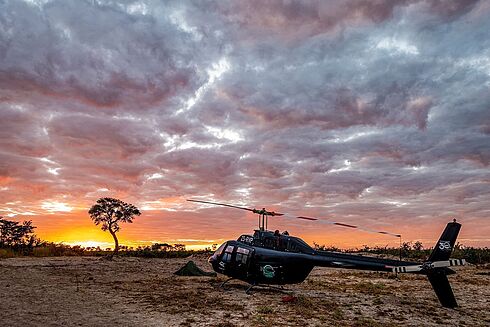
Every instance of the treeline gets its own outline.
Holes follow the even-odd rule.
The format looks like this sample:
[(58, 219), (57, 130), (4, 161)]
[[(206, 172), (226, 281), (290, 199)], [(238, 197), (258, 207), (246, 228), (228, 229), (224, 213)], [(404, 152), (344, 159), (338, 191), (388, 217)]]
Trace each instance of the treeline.
[[(112, 248), (107, 248), (103, 249), (99, 247), (83, 247), (79, 245), (72, 246), (66, 244), (43, 241), (34, 234), (35, 227), (32, 225), (32, 221), (17, 222), (8, 220), (0, 217), (0, 258), (8, 258), (20, 256), (51, 257), (49, 256), (109, 256), (112, 252)], [(132, 256), (150, 258), (165, 258), (186, 257), (192, 254), (209, 252), (216, 248), (214, 244), (212, 248), (197, 251), (187, 250), (184, 244), (177, 244), (157, 243), (150, 246), (142, 246), (136, 247), (120, 246), (119, 256)]]
[[(397, 259), (401, 257), (404, 260), (424, 261), (428, 258), (433, 249), (434, 248), (424, 248), (421, 242), (405, 242), (399, 247), (382, 247), (378, 246), (374, 247), (364, 246), (362, 248), (348, 249), (346, 250), (331, 246), (319, 245), (314, 242), (314, 247), (318, 250), (371, 255), (382, 257)], [(468, 262), (472, 264), (486, 264), (490, 263), (490, 248), (478, 248), (466, 246), (459, 243), (457, 243), (454, 248), (451, 258), (463, 258)]]
[[(113, 252), (111, 248), (103, 249), (99, 247), (83, 247), (78, 245), (72, 246), (64, 244), (42, 241), (34, 233), (35, 226), (29, 221), (20, 222), (10, 221), (0, 217), (0, 258), (6, 258), (20, 256), (34, 256), (38, 257), (55, 256), (108, 256)], [(315, 249), (319, 250), (372, 255), (381, 257), (398, 258), (420, 261), (427, 260), (433, 248), (424, 248), (422, 242), (405, 242), (399, 247), (373, 247), (365, 246), (361, 248), (344, 250), (336, 247), (314, 244)], [(197, 251), (187, 250), (184, 244), (156, 243), (152, 245), (135, 247), (120, 246), (119, 255), (152, 258), (167, 258), (186, 257), (192, 254), (210, 252), (216, 250), (216, 244), (209, 248)], [(454, 248), (451, 258), (464, 258), (468, 262), (474, 264), (490, 264), (490, 249), (470, 247), (457, 243)]]
[[(84, 247), (77, 245), (73, 246), (61, 243), (45, 242), (40, 241), (40, 243), (31, 247), (20, 247), (0, 246), (0, 258), (9, 258), (23, 256), (46, 257), (69, 256), (108, 256), (112, 254), (113, 250), (110, 248), (103, 249), (99, 247)], [(152, 258), (176, 258), (187, 257), (193, 254), (204, 253), (211, 253), (211, 249), (207, 248), (202, 250), (189, 250), (181, 246), (173, 247), (166, 251), (152, 249), (152, 246), (127, 247), (123, 246), (119, 251), (118, 255), (120, 256)]]
[(17, 253), (21, 255), (27, 255), (37, 246), (41, 243), (41, 240), (35, 236), (34, 231), (35, 227), (32, 225), (32, 221), (25, 221), (21, 223), (19, 222), (7, 220), (0, 216), (0, 257), (4, 254), (9, 252), (13, 253)]

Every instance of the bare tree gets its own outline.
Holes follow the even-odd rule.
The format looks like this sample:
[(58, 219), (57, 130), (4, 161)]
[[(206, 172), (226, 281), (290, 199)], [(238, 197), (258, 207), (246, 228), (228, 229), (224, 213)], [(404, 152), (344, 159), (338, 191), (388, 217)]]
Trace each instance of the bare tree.
[(92, 206), (88, 212), (95, 225), (102, 224), (101, 229), (104, 231), (109, 231), (113, 238), (115, 243), (115, 247), (112, 256), (118, 253), (119, 245), (116, 234), (120, 229), (119, 223), (123, 222), (132, 223), (134, 216), (138, 216), (142, 213), (133, 205), (114, 198), (105, 197), (97, 200), (96, 204)]

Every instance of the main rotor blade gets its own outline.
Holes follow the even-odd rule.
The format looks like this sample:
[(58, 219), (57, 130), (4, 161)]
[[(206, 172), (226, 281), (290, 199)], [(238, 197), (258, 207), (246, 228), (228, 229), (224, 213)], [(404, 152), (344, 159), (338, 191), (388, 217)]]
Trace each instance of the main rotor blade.
[(284, 214), (268, 211), (265, 208), (261, 209), (254, 209), (243, 207), (232, 205), (208, 201), (198, 200), (187, 199), (187, 201), (201, 203), (223, 206), (240, 209), (250, 211), (257, 214), (261, 215), (276, 216), (281, 216)]
[(254, 209), (253, 212), (260, 215), (277, 216), (282, 216), (285, 214), (268, 211), (264, 208), (262, 209)]
[(212, 202), (208, 201), (197, 200), (187, 199), (187, 201), (192, 202), (202, 203), (211, 204), (222, 206), (223, 206), (240, 209), (249, 211), (253, 212), (256, 210), (254, 209), (253, 209), (242, 207), (232, 205), (221, 203)]
[(319, 219), (316, 218), (302, 216), (298, 216), (295, 218), (301, 219), (314, 221)]
[(359, 226), (344, 223), (327, 221), (322, 219), (315, 218), (302, 216), (298, 216), (297, 218), (303, 219), (314, 220), (318, 220), (321, 222), (333, 225), (339, 226), (356, 229), (362, 230), (367, 232), (376, 233), (393, 236), (396, 237), (401, 238), (401, 235), (385, 231), (379, 231)]

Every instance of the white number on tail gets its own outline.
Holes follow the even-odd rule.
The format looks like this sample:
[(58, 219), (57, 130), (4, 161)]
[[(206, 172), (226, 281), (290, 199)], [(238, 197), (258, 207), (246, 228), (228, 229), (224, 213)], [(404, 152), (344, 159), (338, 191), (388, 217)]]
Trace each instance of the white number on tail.
[(451, 246), (449, 241), (440, 241), (439, 244), (439, 249), (445, 251), (449, 251), (451, 250)]

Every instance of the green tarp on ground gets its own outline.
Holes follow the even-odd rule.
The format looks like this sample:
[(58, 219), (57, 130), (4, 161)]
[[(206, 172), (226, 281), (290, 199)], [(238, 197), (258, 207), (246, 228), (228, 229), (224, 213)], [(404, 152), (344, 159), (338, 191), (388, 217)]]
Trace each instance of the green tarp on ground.
[(214, 276), (218, 275), (214, 272), (207, 272), (200, 269), (193, 261), (189, 261), (189, 262), (173, 274), (183, 276)]

